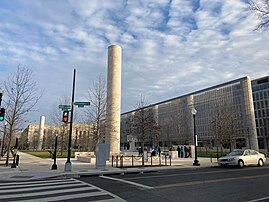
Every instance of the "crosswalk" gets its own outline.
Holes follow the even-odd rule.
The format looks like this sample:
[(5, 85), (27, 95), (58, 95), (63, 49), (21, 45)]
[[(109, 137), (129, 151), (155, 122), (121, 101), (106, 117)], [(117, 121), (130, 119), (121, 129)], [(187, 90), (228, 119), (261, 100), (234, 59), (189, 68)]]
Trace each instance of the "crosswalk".
[(92, 201), (100, 201), (115, 202), (126, 201), (111, 193), (97, 187), (75, 179), (70, 179), (54, 179), (34, 181), (16, 182), (12, 182), (0, 183), (0, 201), (11, 202), (11, 201), (26, 202), (39, 202), (60, 201), (73, 202), (77, 201), (81, 202)]

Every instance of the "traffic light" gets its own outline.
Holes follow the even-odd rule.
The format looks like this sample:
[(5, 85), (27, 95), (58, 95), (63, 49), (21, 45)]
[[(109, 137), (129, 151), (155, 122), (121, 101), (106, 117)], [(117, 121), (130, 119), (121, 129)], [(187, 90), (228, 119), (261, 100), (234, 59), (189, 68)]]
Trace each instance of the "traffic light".
[(4, 121), (5, 113), (5, 109), (3, 108), (1, 108), (0, 113), (0, 121)]
[(69, 122), (68, 121), (69, 111), (63, 111), (63, 120), (61, 120), (65, 123)]

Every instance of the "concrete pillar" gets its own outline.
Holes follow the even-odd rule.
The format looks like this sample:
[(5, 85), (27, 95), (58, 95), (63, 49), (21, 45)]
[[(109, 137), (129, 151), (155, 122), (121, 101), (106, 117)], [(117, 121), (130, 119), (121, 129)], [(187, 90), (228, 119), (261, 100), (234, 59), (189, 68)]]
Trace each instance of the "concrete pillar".
[(42, 150), (43, 139), (44, 133), (45, 120), (45, 116), (40, 116), (39, 132), (39, 134), (38, 146), (37, 150)]
[(120, 154), (120, 120), (121, 98), (121, 56), (122, 54), (121, 47), (117, 45), (112, 45), (108, 47), (108, 59), (107, 82), (107, 98), (106, 121), (106, 143), (110, 145), (110, 155)]
[(246, 138), (246, 142), (249, 148), (257, 150), (259, 150), (258, 143), (258, 142), (255, 119), (254, 108), (252, 93), (251, 80), (249, 77), (247, 77), (241, 81), (242, 87), (243, 97), (245, 106), (244, 107), (242, 111), (242, 112), (245, 116), (245, 121), (247, 129), (245, 129)]

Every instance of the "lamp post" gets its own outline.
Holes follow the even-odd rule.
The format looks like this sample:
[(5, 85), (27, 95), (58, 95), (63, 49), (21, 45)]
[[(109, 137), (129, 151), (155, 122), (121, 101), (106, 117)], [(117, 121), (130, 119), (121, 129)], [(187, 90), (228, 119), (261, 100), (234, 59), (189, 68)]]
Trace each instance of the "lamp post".
[(56, 158), (57, 154), (57, 143), (58, 135), (56, 135), (55, 142), (55, 147), (53, 156), (54, 158), (54, 164), (52, 166), (52, 170), (57, 170)]
[(200, 166), (200, 164), (197, 158), (197, 138), (196, 131), (195, 118), (197, 111), (194, 107), (192, 110), (193, 120), (194, 125), (193, 123), (194, 129), (194, 138), (195, 152), (195, 158), (193, 164), (195, 166)]

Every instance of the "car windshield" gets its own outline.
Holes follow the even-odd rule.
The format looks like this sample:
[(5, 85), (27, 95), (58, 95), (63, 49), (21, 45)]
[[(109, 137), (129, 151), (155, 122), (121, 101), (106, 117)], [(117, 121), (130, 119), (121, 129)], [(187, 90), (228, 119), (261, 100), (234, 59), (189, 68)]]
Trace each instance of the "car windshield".
[(244, 151), (233, 151), (230, 153), (226, 155), (228, 156), (238, 156), (243, 155)]

